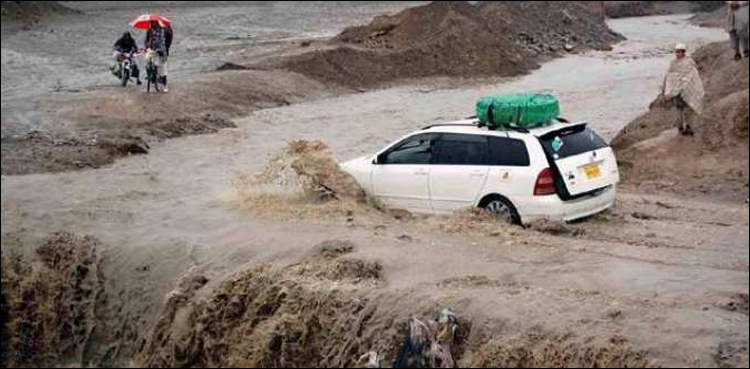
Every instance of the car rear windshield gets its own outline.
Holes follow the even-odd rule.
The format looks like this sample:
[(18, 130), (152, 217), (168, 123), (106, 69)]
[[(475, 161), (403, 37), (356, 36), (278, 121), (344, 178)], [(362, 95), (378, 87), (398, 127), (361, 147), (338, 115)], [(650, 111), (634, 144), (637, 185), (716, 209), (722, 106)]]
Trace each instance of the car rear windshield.
[(609, 145), (591, 129), (586, 126), (577, 126), (547, 134), (540, 139), (545, 151), (556, 160), (564, 159), (608, 147)]

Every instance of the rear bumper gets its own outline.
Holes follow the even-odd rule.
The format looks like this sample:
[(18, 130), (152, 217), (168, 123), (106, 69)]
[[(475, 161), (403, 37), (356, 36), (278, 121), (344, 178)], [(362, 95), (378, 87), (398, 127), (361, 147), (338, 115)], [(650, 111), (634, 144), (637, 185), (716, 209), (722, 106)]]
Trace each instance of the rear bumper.
[(536, 197), (530, 200), (525, 204), (517, 204), (523, 223), (527, 224), (540, 219), (546, 219), (568, 221), (572, 221), (591, 216), (604, 211), (615, 205), (617, 189), (613, 186), (605, 190), (594, 195), (570, 201), (563, 201), (557, 196)]

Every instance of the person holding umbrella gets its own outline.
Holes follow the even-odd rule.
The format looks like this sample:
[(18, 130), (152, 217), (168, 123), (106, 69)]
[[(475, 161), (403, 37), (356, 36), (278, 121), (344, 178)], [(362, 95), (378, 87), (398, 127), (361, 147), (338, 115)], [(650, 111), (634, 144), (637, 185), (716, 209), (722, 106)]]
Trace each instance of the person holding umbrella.
[(168, 70), (167, 65), (173, 37), (172, 24), (167, 18), (157, 15), (143, 15), (131, 23), (134, 28), (142, 29), (147, 31), (144, 44), (144, 48), (155, 54), (155, 58), (154, 62), (157, 68), (158, 81), (163, 87), (163, 92), (168, 92)]

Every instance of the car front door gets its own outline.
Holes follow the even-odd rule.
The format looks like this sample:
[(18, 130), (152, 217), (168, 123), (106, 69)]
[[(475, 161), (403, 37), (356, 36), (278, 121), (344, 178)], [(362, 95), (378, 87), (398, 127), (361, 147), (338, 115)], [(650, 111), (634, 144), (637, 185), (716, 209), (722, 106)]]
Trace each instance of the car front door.
[(431, 212), (429, 181), (430, 169), (433, 148), (437, 134), (420, 134), (408, 138), (397, 144), (392, 148), (379, 156), (373, 169), (372, 175), (373, 191), (374, 195), (388, 207), (394, 209), (401, 209), (419, 213)]
[(435, 212), (446, 213), (470, 207), (475, 203), (486, 181), (489, 169), (488, 162), (488, 141), (487, 137), (477, 135), (455, 134), (442, 134), (435, 145), (430, 175), (431, 202)]

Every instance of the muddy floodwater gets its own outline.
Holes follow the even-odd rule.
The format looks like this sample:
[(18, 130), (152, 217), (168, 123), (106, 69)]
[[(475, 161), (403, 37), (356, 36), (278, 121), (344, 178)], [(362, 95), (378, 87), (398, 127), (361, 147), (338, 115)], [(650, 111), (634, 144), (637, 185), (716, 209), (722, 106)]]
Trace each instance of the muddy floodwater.
[(4, 121), (15, 121), (11, 126), (3, 125), (2, 130), (3, 137), (43, 127), (45, 123), (40, 115), (33, 112), (32, 99), (58, 91), (81, 91), (92, 90), (111, 85), (113, 80), (107, 69), (111, 58), (112, 45), (126, 31), (130, 30), (141, 46), (146, 34), (142, 31), (132, 31), (127, 24), (140, 14), (152, 11), (163, 14), (174, 21), (176, 37), (169, 73), (176, 77), (214, 70), (225, 62), (240, 61), (274, 52), (290, 44), (333, 37), (346, 27), (356, 24), (365, 24), (378, 14), (393, 13), (425, 2), (364, 1), (360, 2), (211, 2), (211, 6), (204, 2), (106, 2), (63, 2), (74, 9), (86, 12), (84, 20), (76, 16), (57, 15), (27, 31), (19, 32), (3, 22), (2, 33), (2, 115)]
[[(530, 230), (476, 231), (428, 219), (406, 221), (361, 208), (293, 211), (312, 206), (292, 197), (275, 197), (277, 213), (257, 211), (236, 194), (237, 179), (257, 172), (292, 139), (322, 139), (342, 161), (369, 153), (424, 125), (470, 116), (477, 97), (492, 93), (522, 91), (552, 92), (560, 97), (566, 118), (588, 121), (609, 140), (624, 126), (647, 110), (660, 85), (676, 41), (695, 47), (725, 38), (724, 31), (688, 26), (687, 15), (613, 20), (609, 26), (629, 38), (609, 52), (590, 52), (554, 60), (526, 77), (489, 81), (432, 79), (394, 87), (258, 111), (236, 121), (237, 127), (210, 135), (179, 138), (156, 145), (149, 154), (124, 158), (105, 168), (66, 173), (2, 177), (2, 216), (3, 250), (29, 254), (24, 242), (60, 230), (96, 236), (103, 243), (108, 287), (128, 300), (118, 308), (146, 327), (154, 321), (164, 299), (187, 270), (198, 270), (210, 279), (209, 288), (238, 271), (266, 262), (295, 263), (315, 244), (333, 238), (355, 242), (355, 257), (381, 262), (388, 291), (414, 290), (467, 316), (479, 316), (507, 327), (540, 326), (550, 330), (568, 329), (582, 335), (627, 337), (636, 347), (648, 350), (660, 366), (717, 366), (717, 351), (730, 349), (747, 354), (748, 316), (722, 308), (738, 294), (748, 292), (748, 213), (746, 204), (728, 204), (639, 193), (623, 188), (616, 209), (595, 219), (571, 225), (573, 231), (553, 234)], [(173, 18), (183, 24), (209, 18), (208, 26), (183, 32), (185, 56), (176, 56), (175, 78), (217, 66), (220, 60), (210, 49), (215, 47), (230, 58), (248, 53), (273, 51), (274, 40), (331, 36), (353, 21), (367, 21), (375, 13), (396, 11), (406, 5), (384, 2), (346, 7), (324, 5), (292, 10), (292, 5), (259, 5), (235, 19), (233, 8), (185, 10)], [(63, 65), (79, 65), (60, 77), (63, 85), (83, 89), (112, 81), (99, 74), (87, 75), (92, 65), (103, 64), (107, 57), (95, 57), (110, 41), (91, 44), (70, 38), (81, 33), (79, 26), (61, 23), (48, 30), (2, 37), (3, 111), (24, 123), (3, 134), (34, 126), (34, 114), (20, 103), (49, 89)], [(111, 22), (125, 22), (130, 11), (96, 9), (108, 34), (119, 31)], [(61, 49), (41, 61), (18, 53), (31, 46)], [(29, 80), (12, 72), (15, 64), (38, 63), (40, 74)], [(458, 281), (480, 277), (493, 283), (445, 289), (446, 280)], [(262, 46), (246, 49), (243, 38), (250, 38)], [(227, 21), (220, 25), (209, 22), (215, 16)], [(57, 47), (58, 37), (69, 40)], [(245, 27), (249, 15), (253, 27)]]

